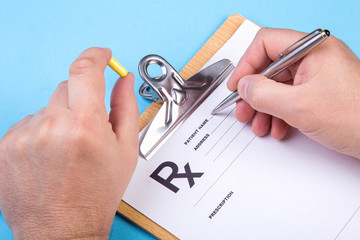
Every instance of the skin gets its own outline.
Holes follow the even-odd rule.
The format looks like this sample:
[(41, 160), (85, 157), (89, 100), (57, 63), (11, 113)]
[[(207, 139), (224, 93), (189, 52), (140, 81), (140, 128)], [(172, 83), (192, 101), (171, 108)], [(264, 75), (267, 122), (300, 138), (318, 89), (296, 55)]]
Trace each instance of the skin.
[(238, 64), (228, 83), (228, 88), (233, 91), (238, 90), (239, 94), (243, 100), (237, 102), (236, 111), (236, 116), (239, 121), (244, 122), (252, 121), (252, 131), (259, 136), (264, 136), (270, 131), (272, 136), (277, 139), (285, 138), (289, 125), (298, 129), (307, 136), (331, 149), (360, 159), (360, 61), (350, 49), (341, 41), (332, 36), (300, 61), (278, 75), (274, 77), (274, 81), (257, 74), (266, 68), (269, 64), (277, 59), (277, 55), (294, 42), (305, 35), (304, 33), (283, 29), (264, 28), (259, 31), (254, 40)]
[[(0, 142), (0, 208), (6, 221), (13, 232), (14, 239), (107, 239), (116, 209), (135, 169), (138, 153), (138, 110), (134, 92), (134, 77), (131, 73), (126, 77), (118, 80), (113, 89), (111, 100), (111, 112), (108, 116), (104, 103), (105, 89), (104, 70), (111, 57), (110, 49), (91, 48), (82, 53), (70, 67), (69, 80), (58, 85), (47, 106), (33, 115), (28, 116), (13, 126)], [(334, 150), (360, 158), (360, 61), (345, 44), (332, 36), (302, 60), (277, 76), (274, 81), (255, 74), (261, 71), (276, 59), (276, 55), (305, 34), (289, 30), (271, 29), (261, 29), (257, 36), (239, 63), (228, 83), (229, 89), (234, 91), (238, 89), (240, 95), (244, 100), (237, 102), (236, 117), (243, 122), (252, 121), (252, 129), (257, 136), (265, 136), (270, 129), (273, 138), (282, 139), (286, 135), (289, 125), (295, 127), (311, 138)]]
[(0, 143), (0, 208), (6, 221), (11, 229), (15, 239), (108, 239), (115, 212), (135, 168), (138, 154), (138, 109), (134, 92), (134, 76), (130, 74), (116, 82), (111, 96), (111, 112), (108, 116), (104, 101), (105, 91), (104, 70), (111, 57), (110, 49), (91, 48), (85, 51), (74, 61), (70, 68), (68, 81), (59, 84), (45, 108), (15, 124), (6, 134)]

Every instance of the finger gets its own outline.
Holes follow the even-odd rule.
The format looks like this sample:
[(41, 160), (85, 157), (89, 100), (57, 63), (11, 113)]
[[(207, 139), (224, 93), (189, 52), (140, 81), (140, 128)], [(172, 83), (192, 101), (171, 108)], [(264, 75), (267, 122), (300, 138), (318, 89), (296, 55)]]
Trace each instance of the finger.
[(235, 115), (238, 121), (245, 123), (251, 121), (255, 113), (255, 110), (246, 102), (241, 100), (236, 103), (236, 110)]
[(116, 83), (113, 89), (111, 97), (111, 109), (110, 116), (109, 120), (116, 135), (118, 139), (121, 144), (131, 144), (128, 146), (133, 146), (137, 147), (139, 127), (139, 113), (135, 95), (134, 90), (134, 76), (131, 72), (125, 77), (119, 79)]
[(288, 122), (287, 120), (294, 117), (293, 111), (296, 111), (299, 97), (298, 88), (300, 86), (293, 86), (277, 82), (269, 79), (261, 75), (247, 75), (240, 80), (238, 87), (238, 91), (243, 100), (250, 104), (255, 110), (275, 116), (284, 120)]
[(276, 117), (272, 117), (271, 124), (271, 136), (276, 139), (281, 139), (285, 137), (288, 131), (289, 125), (284, 121)]
[(258, 136), (264, 136), (268, 133), (270, 126), (271, 116), (267, 114), (259, 112), (256, 112), (253, 119), (252, 124), (252, 131)]
[(48, 103), (47, 108), (49, 110), (61, 108), (68, 108), (68, 81), (64, 81), (59, 84), (54, 92), (51, 97)]
[(104, 101), (105, 91), (104, 71), (111, 58), (111, 49), (95, 48), (91, 48), (84, 51), (71, 65), (69, 73), (68, 85), (69, 107), (71, 109), (75, 109), (79, 111), (101, 111), (107, 115)]
[[(277, 55), (284, 50), (297, 40), (306, 35), (304, 33), (286, 29), (282, 29), (262, 28), (258, 32), (253, 41), (239, 62), (236, 68), (233, 73), (229, 79), (228, 83), (228, 87), (231, 91), (235, 91), (237, 86), (238, 81), (244, 76), (250, 74), (259, 73), (265, 69), (270, 63), (278, 59)], [(281, 81), (285, 79), (289, 79), (292, 73), (288, 70), (286, 70), (282, 73), (276, 79), (277, 81)], [(294, 66), (290, 67), (293, 68)]]

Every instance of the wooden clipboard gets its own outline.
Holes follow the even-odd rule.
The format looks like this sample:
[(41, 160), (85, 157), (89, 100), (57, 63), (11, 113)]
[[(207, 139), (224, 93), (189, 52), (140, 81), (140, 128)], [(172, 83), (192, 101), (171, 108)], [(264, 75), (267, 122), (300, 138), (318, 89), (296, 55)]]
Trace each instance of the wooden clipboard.
[[(179, 73), (182, 78), (186, 80), (198, 72), (211, 57), (226, 43), (245, 20), (244, 17), (235, 14), (230, 16), (211, 37)], [(117, 210), (124, 216), (159, 239), (179, 239), (165, 229), (142, 214), (122, 200)], [(139, 128), (140, 126), (139, 132), (154, 118), (161, 106), (159, 103), (152, 103), (143, 113), (140, 117)]]

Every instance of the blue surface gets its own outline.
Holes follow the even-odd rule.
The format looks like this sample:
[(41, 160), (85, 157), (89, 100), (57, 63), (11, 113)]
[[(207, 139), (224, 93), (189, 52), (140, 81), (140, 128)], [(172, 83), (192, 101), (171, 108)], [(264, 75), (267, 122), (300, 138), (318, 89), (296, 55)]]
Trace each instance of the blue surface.
[[(360, 29), (359, 25), (360, 1), (356, 0), (341, 1), (284, 1), (249, 0), (199, 1), (170, 1), (166, 0), (150, 1), (86, 1), (82, 0), (72, 1), (11, 1), (1, 0), (0, 5), (0, 66), (1, 74), (0, 115), (2, 119), (0, 125), (0, 138), (4, 135), (8, 128), (27, 115), (35, 112), (46, 105), (49, 98), (59, 82), (67, 79), (69, 65), (85, 49), (93, 46), (108, 47), (112, 49), (114, 57), (130, 71), (136, 74), (136, 90), (142, 83), (137, 72), (137, 64), (142, 57), (151, 53), (159, 54), (169, 61), (176, 69), (181, 70), (185, 65), (230, 14), (240, 14), (262, 26), (288, 28), (309, 32), (319, 27), (328, 28), (332, 34), (343, 40), (360, 56)], [(123, 218), (116, 215), (111, 232), (110, 239), (152, 239), (152, 237)], [(105, 73), (107, 91), (105, 100), (108, 107), (112, 87), (118, 76), (108, 68)], [(0, 239), (12, 239), (11, 233), (0, 214)], [(137, 95), (140, 112), (143, 112), (150, 103)]]

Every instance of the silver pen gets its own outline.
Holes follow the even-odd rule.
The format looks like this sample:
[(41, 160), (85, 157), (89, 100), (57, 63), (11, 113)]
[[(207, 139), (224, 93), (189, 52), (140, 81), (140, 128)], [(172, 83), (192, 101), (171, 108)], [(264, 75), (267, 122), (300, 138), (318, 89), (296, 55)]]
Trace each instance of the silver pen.
[[(328, 37), (330, 36), (330, 32), (327, 30), (317, 29), (294, 43), (278, 55), (279, 59), (270, 65), (262, 72), (260, 74), (268, 78), (271, 78), (278, 74), (287, 68), (291, 65), (299, 60), (307, 54), (313, 49), (321, 43)], [(227, 97), (218, 105), (215, 107), (211, 113), (213, 115), (219, 112), (228, 107), (237, 101), (241, 99), (237, 91), (232, 93)]]

